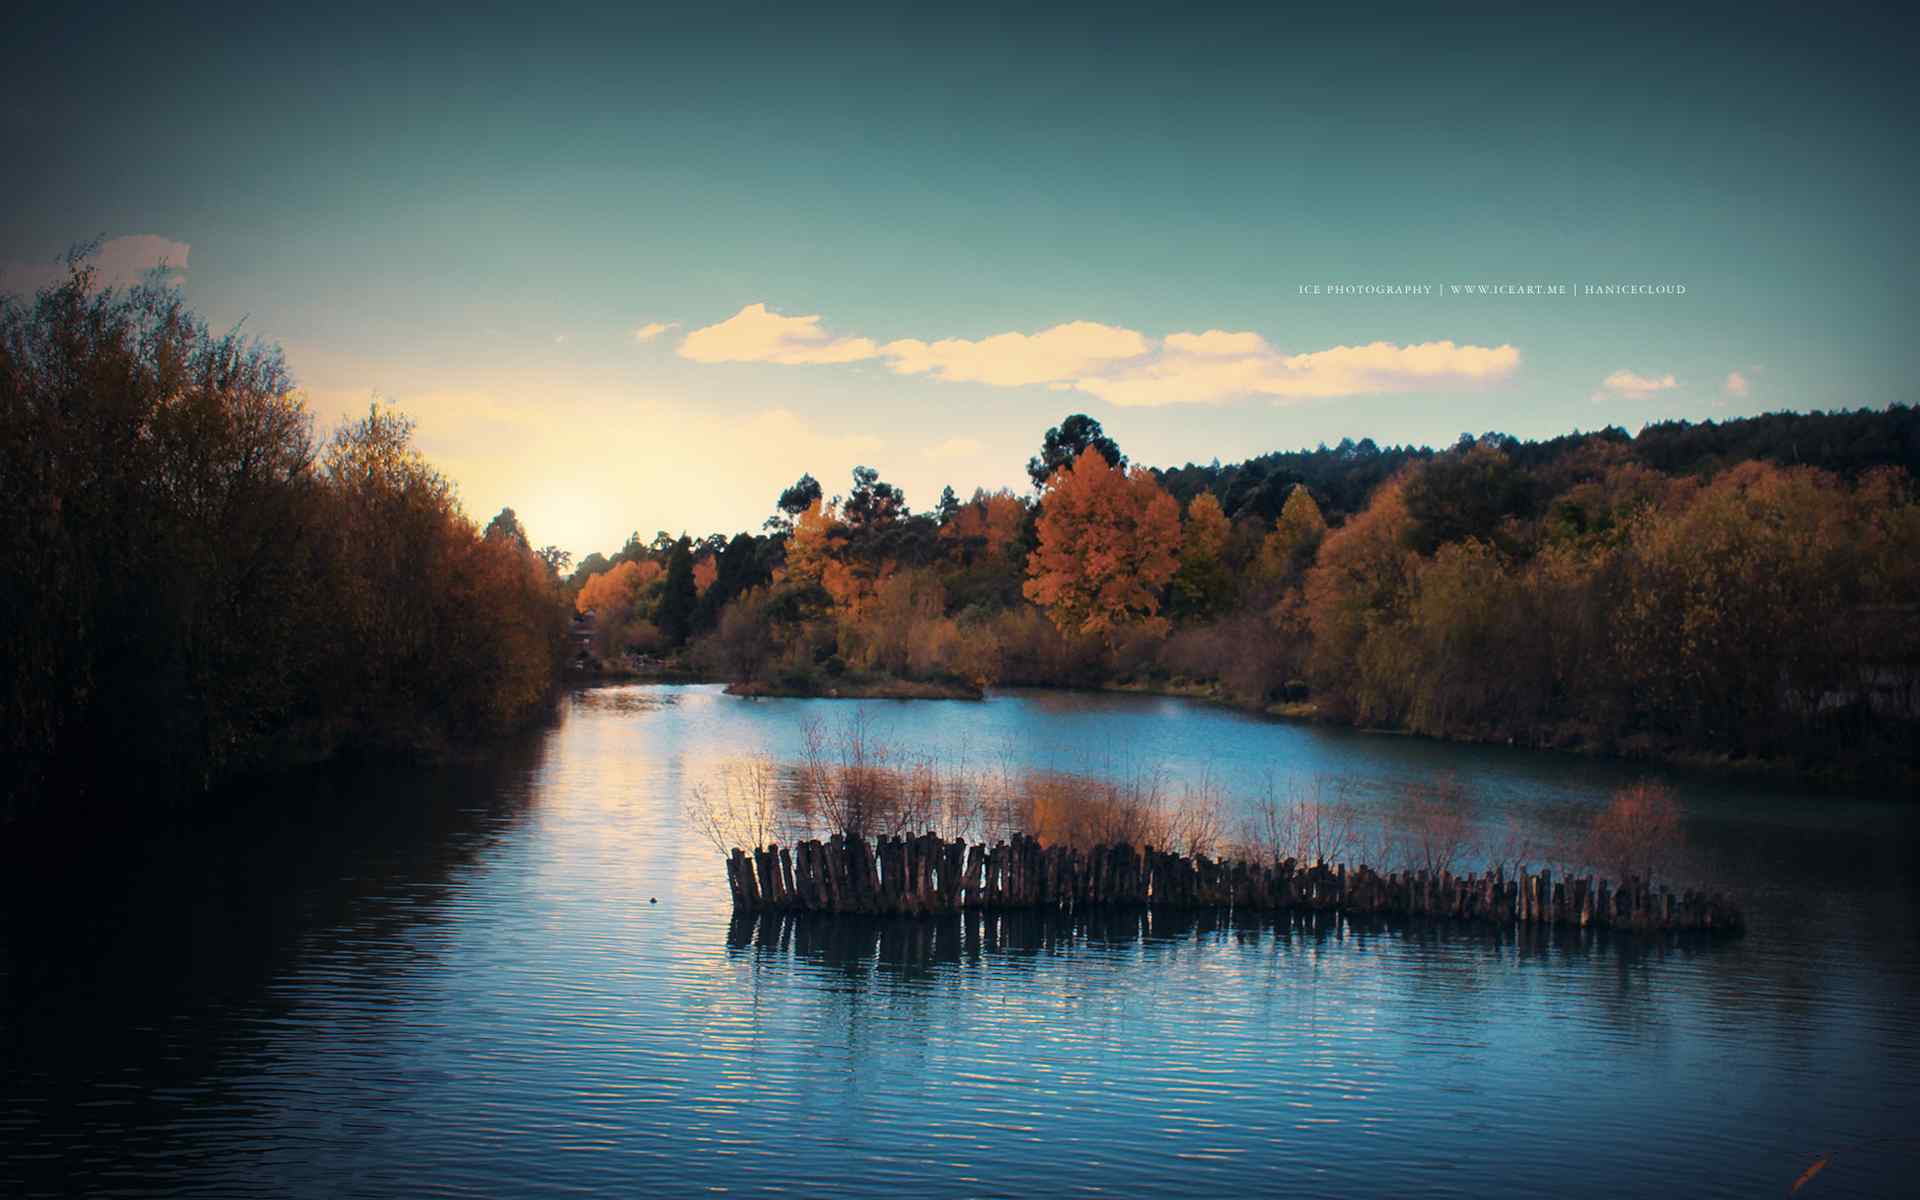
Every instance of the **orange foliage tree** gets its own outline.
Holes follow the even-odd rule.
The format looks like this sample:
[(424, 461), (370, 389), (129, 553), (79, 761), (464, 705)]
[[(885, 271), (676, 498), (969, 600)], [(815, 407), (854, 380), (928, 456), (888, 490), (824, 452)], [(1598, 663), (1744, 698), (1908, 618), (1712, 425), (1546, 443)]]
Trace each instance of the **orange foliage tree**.
[(710, 554), (693, 563), (693, 579), (697, 595), (703, 596), (718, 577), (718, 556)]
[(843, 543), (846, 537), (846, 530), (836, 511), (821, 499), (815, 499), (808, 507), (795, 516), (792, 531), (786, 546), (785, 567), (787, 577), (799, 582), (824, 584), (824, 580), (830, 566), (837, 562), (836, 542)]
[(1263, 578), (1280, 581), (1311, 559), (1328, 529), (1320, 508), (1305, 485), (1296, 484), (1290, 493), (1273, 528), (1263, 540), (1256, 569)]
[(895, 563), (858, 561), (848, 553), (853, 534), (836, 507), (817, 499), (796, 517), (786, 550), (786, 576), (796, 582), (820, 584), (843, 614), (857, 617), (871, 603), (880, 585), (893, 573)]
[(977, 488), (971, 501), (958, 509), (951, 520), (941, 528), (940, 534), (965, 560), (977, 555), (992, 557), (1003, 553), (1019, 539), (1026, 516), (1026, 508), (1019, 498), (1005, 488), (992, 493)]
[(1814, 712), (1822, 697), (1846, 686), (1842, 665), (1848, 622), (1835, 618), (1873, 599), (1869, 522), (1854, 510), (1855, 497), (1838, 478), (1816, 469), (1747, 461), (1719, 475), (1682, 509), (1644, 510), (1628, 529), (1623, 587), (1611, 621), (1616, 659), (1648, 722), (1716, 741), (1764, 746), (1784, 733), (1793, 707)]
[(1411, 524), (1404, 498), (1402, 481), (1395, 479), (1379, 487), (1367, 508), (1327, 536), (1305, 581), (1307, 615), (1313, 638), (1311, 664), (1317, 684), (1345, 691), (1361, 718), (1393, 719), (1408, 672), (1406, 663), (1399, 660), (1397, 639), (1392, 636), (1404, 612), (1419, 560), (1403, 543)]
[(1161, 594), (1177, 570), (1180, 541), (1180, 507), (1147, 471), (1112, 467), (1097, 450), (1090, 450), (1049, 478), (1038, 523), (1039, 544), (1029, 559), (1024, 594), (1043, 609), (1064, 634), (1099, 634), (1110, 642), (1118, 631), (1133, 625), (1163, 633), (1168, 623), (1158, 616)]
[(590, 577), (582, 587), (576, 598), (575, 605), (577, 611), (600, 610), (610, 614), (628, 612), (642, 591), (663, 573), (660, 564), (651, 560), (629, 560)]

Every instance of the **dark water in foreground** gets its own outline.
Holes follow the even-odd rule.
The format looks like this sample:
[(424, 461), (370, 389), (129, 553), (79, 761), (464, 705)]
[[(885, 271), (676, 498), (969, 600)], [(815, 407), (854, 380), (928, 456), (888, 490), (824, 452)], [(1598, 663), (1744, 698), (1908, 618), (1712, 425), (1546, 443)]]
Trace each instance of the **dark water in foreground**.
[[(1912, 805), (1674, 776), (1685, 807), (1690, 875), (1742, 881), (1751, 932), (1740, 941), (1528, 936), (1467, 929), (1112, 914), (1081, 922), (1025, 916), (920, 922), (810, 919), (733, 924), (718, 860), (686, 830), (685, 793), (745, 752), (797, 753), (805, 717), (847, 711), (823, 702), (731, 700), (710, 689), (633, 688), (576, 694), (561, 723), (486, 767), (365, 771), (290, 785), (233, 817), (144, 846), (137, 861), (13, 873), (0, 938), (0, 1194), (370, 1195), (769, 1192), (800, 1194), (1780, 1195), (1822, 1151), (1834, 1156), (1801, 1196), (1900, 1195), (1920, 1174), (1920, 876)], [(1145, 762), (1249, 793), (1265, 771), (1346, 775), (1367, 788), (1451, 769), (1476, 787), (1479, 820), (1554, 830), (1632, 774), (1617, 765), (1274, 724), (1174, 701), (1032, 692), (979, 704), (918, 702), (869, 709), (895, 741), (969, 760), (1123, 772)]]

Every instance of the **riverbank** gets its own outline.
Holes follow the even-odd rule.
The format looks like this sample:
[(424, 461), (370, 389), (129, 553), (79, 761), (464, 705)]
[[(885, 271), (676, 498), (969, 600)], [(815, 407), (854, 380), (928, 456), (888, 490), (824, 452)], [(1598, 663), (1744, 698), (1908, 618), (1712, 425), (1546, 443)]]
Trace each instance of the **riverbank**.
[(1469, 745), (1504, 746), (1705, 772), (1775, 778), (1795, 778), (1828, 785), (1867, 783), (1920, 787), (1920, 766), (1882, 762), (1869, 753), (1829, 760), (1810, 760), (1794, 757), (1754, 757), (1658, 743), (1641, 735), (1620, 743), (1599, 743), (1574, 734), (1549, 740), (1474, 735), (1465, 733), (1430, 734), (1389, 727), (1369, 727), (1344, 720), (1312, 701), (1251, 702), (1234, 695), (1217, 683), (1175, 679), (1164, 681), (1108, 681), (1093, 686), (1094, 691), (1186, 699), (1283, 720), (1319, 724), (1369, 733), (1391, 734), (1436, 742)]
[(729, 683), (723, 691), (729, 695), (752, 698), (797, 698), (910, 700), (914, 699), (983, 700), (985, 695), (984, 688), (957, 681), (924, 681), (885, 677), (860, 678), (844, 676), (833, 680), (809, 681), (805, 684), (775, 683), (757, 680)]
[(589, 686), (638, 683), (695, 684), (726, 683), (724, 679), (711, 673), (684, 666), (668, 665), (637, 667), (618, 665), (595, 664), (587, 667), (569, 666), (564, 675), (565, 683), (576, 686)]

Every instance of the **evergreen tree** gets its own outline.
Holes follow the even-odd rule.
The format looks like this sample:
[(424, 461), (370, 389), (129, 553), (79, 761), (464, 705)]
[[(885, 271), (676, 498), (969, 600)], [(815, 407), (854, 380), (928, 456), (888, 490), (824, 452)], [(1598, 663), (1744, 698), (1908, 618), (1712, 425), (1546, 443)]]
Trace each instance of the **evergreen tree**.
[(1055, 472), (1063, 467), (1069, 467), (1088, 449), (1097, 450), (1110, 467), (1125, 468), (1128, 460), (1111, 437), (1107, 436), (1098, 420), (1084, 414), (1075, 414), (1068, 417), (1058, 426), (1049, 429), (1044, 436), (1041, 453), (1029, 461), (1028, 472), (1036, 488), (1044, 488)]
[(691, 631), (693, 619), (698, 603), (698, 597), (694, 579), (690, 539), (683, 534), (673, 545), (669, 555), (664, 589), (656, 615), (656, 624), (672, 646), (684, 645)]
[(483, 535), (487, 540), (507, 540), (524, 549), (531, 548), (524, 530), (512, 507), (504, 507), (488, 524)]

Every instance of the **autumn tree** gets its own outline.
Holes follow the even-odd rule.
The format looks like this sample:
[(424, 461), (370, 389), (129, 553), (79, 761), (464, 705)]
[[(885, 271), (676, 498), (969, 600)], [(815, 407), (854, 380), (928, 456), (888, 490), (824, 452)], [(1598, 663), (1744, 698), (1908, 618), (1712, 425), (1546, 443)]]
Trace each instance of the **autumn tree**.
[(575, 609), (580, 612), (596, 611), (606, 615), (629, 612), (645, 589), (661, 577), (663, 573), (660, 564), (651, 560), (628, 560), (615, 565), (603, 572), (589, 577), (575, 597)]
[(1273, 528), (1263, 540), (1256, 569), (1263, 580), (1276, 581), (1288, 578), (1311, 562), (1326, 532), (1327, 526), (1321, 511), (1305, 484), (1296, 484), (1291, 491)]
[(1174, 590), (1179, 609), (1184, 613), (1204, 619), (1217, 615), (1225, 609), (1232, 599), (1233, 579), (1225, 564), (1225, 554), (1231, 526), (1216, 497), (1207, 491), (1189, 502), (1180, 550), (1178, 571), (1174, 579)]
[(1418, 559), (1403, 543), (1410, 524), (1399, 479), (1382, 485), (1367, 508), (1326, 537), (1304, 587), (1313, 644), (1309, 661), (1316, 686), (1324, 694), (1343, 697), (1361, 720), (1398, 720), (1405, 702), (1408, 667), (1404, 637), (1404, 615)]
[(1853, 514), (1849, 491), (1827, 472), (1750, 462), (1723, 473), (1683, 507), (1641, 513), (1631, 525), (1617, 582), (1613, 646), (1623, 680), (1639, 699), (1641, 720), (1652, 730), (1740, 749), (1757, 749), (1777, 741), (1795, 719), (1794, 707), (1808, 712), (1845, 683), (1845, 614), (1871, 598), (1858, 533), (1866, 523)]
[(568, 581), (569, 586), (580, 587), (593, 576), (609, 570), (614, 564), (602, 553), (592, 552), (575, 564)]
[(1515, 724), (1523, 726), (1543, 713), (1552, 692), (1552, 679), (1545, 671), (1546, 657), (1536, 649), (1542, 626), (1527, 604), (1512, 571), (1493, 547), (1476, 539), (1442, 545), (1434, 558), (1419, 565), (1407, 606), (1405, 635), (1411, 669), (1403, 678), (1408, 686), (1407, 722), (1415, 731), (1438, 735), (1472, 733), (1487, 736)]
[(942, 662), (942, 641), (952, 638), (952, 622), (943, 619), (946, 593), (934, 571), (910, 568), (895, 573), (879, 585), (871, 602), (865, 606), (858, 619), (846, 623), (841, 641), (844, 656), (851, 665), (901, 675), (925, 675), (934, 672)]
[(1162, 592), (1177, 570), (1180, 539), (1179, 507), (1148, 472), (1110, 464), (1098, 448), (1091, 448), (1070, 467), (1058, 468), (1048, 481), (1038, 526), (1039, 543), (1029, 560), (1024, 595), (1042, 608), (1064, 634), (1096, 634), (1110, 642), (1123, 629), (1139, 625), (1150, 632), (1166, 630), (1166, 620), (1158, 616)]
[(955, 505), (952, 515), (940, 529), (940, 537), (963, 562), (970, 562), (980, 557), (995, 557), (1005, 553), (1017, 544), (1022, 533), (1027, 515), (1026, 504), (1004, 488), (992, 493), (978, 488), (968, 503)]
[(1030, 511), (1025, 501), (1005, 489), (991, 493), (977, 488), (968, 502), (957, 503), (948, 519), (938, 529), (938, 542), (943, 556), (952, 566), (946, 580), (952, 605), (977, 612), (1003, 609), (1021, 603), (1021, 588), (1025, 580), (1026, 538)]
[(845, 550), (850, 534), (836, 506), (816, 497), (807, 507), (795, 516), (785, 550), (785, 577), (797, 583), (818, 585), (840, 602), (851, 595), (851, 576), (845, 560)]
[(200, 788), (253, 760), (291, 722), (338, 629), (327, 624), (331, 522), (314, 477), (312, 422), (277, 349), (233, 335), (217, 336), (187, 310), (179, 293), (163, 287), (99, 288), (81, 248), (70, 257), (68, 278), (30, 298), (0, 297), (0, 535), (0, 824), (11, 803), (81, 805), (89, 774), (122, 764), (129, 793)]
[(365, 418), (339, 428), (322, 457), (322, 477), (335, 504), (338, 616), (346, 643), (356, 648), (346, 668), (354, 707), (361, 715), (359, 737), (387, 749), (431, 747), (447, 739), (503, 732), (538, 707), (550, 686), (561, 643), (561, 611), (547, 566), (512, 536), (484, 537), (461, 511), (452, 487), (411, 445), (411, 421), (375, 405)]

